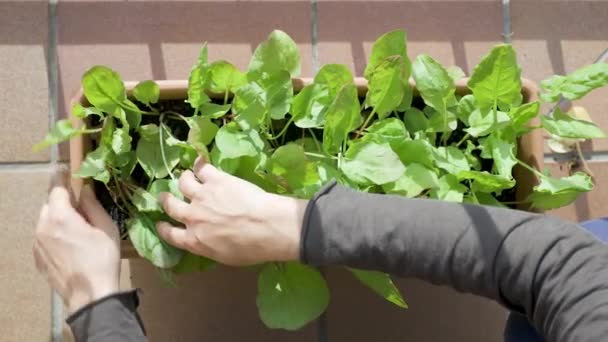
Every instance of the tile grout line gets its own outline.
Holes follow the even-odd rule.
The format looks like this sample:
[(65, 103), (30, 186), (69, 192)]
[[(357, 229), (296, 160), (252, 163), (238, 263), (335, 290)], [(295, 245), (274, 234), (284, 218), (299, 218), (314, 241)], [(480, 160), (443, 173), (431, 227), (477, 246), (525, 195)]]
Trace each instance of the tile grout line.
[(512, 30), (510, 10), (510, 0), (502, 0), (502, 14), (503, 14), (502, 18), (503, 30), (502, 34), (503, 38), (503, 42), (507, 44), (512, 44), (512, 38), (513, 34)]
[(311, 43), (312, 49), (311, 54), (312, 60), (313, 78), (319, 70), (320, 68), (320, 61), (318, 43), (318, 5), (317, 0), (310, 0), (311, 8)]
[[(312, 77), (314, 77), (320, 68), (320, 62), (318, 44), (318, 4), (317, 0), (310, 0), (310, 28), (311, 50)], [(328, 320), (327, 313), (323, 312), (319, 317), (316, 323), (316, 342), (328, 342)], [(319, 270), (322, 275), (325, 276), (324, 268), (320, 268)]]
[[(49, 100), (48, 107), (49, 130), (54, 124), (58, 117), (57, 113), (58, 109), (58, 72), (57, 49), (58, 44), (57, 31), (58, 26), (57, 21), (57, 10), (58, 0), (49, 0), (48, 5), (48, 43), (47, 64)], [(62, 301), (56, 292), (51, 289), (51, 323), (50, 330), (52, 342), (63, 342), (63, 306)], [(50, 162), (48, 166), (53, 167), (59, 162), (59, 145), (52, 145), (50, 152)]]

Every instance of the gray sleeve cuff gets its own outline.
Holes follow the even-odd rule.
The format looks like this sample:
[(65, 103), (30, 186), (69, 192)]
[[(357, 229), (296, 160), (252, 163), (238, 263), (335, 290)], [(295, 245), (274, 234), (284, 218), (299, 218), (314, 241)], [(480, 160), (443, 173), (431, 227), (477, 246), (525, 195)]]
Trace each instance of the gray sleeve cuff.
[(121, 341), (130, 342), (137, 342), (146, 341), (145, 332), (142, 322), (137, 312), (139, 303), (138, 290), (131, 290), (129, 291), (116, 293), (102, 298), (83, 307), (71, 315), (66, 320), (72, 331), (76, 341), (99, 342)]

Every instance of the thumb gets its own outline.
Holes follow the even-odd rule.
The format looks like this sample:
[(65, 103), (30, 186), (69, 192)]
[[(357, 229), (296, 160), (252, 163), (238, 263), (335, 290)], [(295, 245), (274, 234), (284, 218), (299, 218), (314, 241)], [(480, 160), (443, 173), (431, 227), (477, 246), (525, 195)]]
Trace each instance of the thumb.
[(94, 226), (103, 230), (116, 230), (115, 226), (111, 218), (106, 211), (99, 202), (96, 197), (91, 186), (86, 184), (82, 189), (80, 196), (80, 208), (81, 212), (85, 215), (86, 219)]

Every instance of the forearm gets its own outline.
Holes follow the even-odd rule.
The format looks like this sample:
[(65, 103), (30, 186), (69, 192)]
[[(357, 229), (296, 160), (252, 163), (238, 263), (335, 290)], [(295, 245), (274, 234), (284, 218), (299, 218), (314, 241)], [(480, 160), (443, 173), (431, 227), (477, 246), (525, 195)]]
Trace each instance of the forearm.
[(131, 342), (142, 342), (147, 341), (143, 325), (137, 312), (139, 301), (136, 291), (129, 291), (115, 294), (105, 297), (82, 308), (70, 316), (67, 321), (77, 342), (112, 342), (116, 341)]
[(302, 261), (314, 264), (335, 264), (379, 270), (405, 277), (415, 277), (497, 300), (510, 307), (526, 313), (549, 341), (571, 341), (608, 339), (608, 257), (608, 250), (588, 234), (577, 227), (546, 216), (511, 210), (384, 195), (362, 194), (337, 186), (329, 188), (308, 205), (302, 235)]

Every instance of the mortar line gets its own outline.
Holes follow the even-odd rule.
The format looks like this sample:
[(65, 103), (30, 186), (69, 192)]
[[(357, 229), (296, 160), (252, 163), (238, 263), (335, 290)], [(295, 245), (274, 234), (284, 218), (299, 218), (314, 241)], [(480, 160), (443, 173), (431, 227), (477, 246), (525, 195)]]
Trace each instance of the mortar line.
[(46, 162), (43, 163), (20, 163), (0, 164), (0, 172), (8, 173), (13, 172), (50, 172), (54, 171), (54, 165), (58, 164), (53, 164)]
[(502, 10), (503, 18), (502, 16), (503, 26), (503, 30), (502, 34), (504, 43), (509, 44), (511, 44), (512, 40), (512, 35), (513, 35), (511, 23), (510, 6), (510, 0), (502, 0)]
[[(318, 43), (318, 0), (310, 0), (310, 28), (311, 50), (311, 59), (313, 77), (316, 75), (320, 68), (320, 61)], [(328, 342), (328, 318), (326, 312), (323, 312), (318, 319), (316, 323), (316, 342)], [(325, 272), (324, 268), (318, 268), (321, 273), (325, 278)]]
[[(583, 158), (590, 163), (597, 163), (608, 162), (608, 151), (592, 151), (590, 152), (583, 152)], [(571, 160), (576, 156), (577, 159), (578, 155), (573, 155), (573, 153), (545, 153), (544, 158), (545, 163), (550, 163)]]
[[(58, 72), (57, 49), (58, 42), (57, 33), (58, 26), (57, 23), (57, 10), (58, 0), (49, 0), (48, 5), (48, 43), (47, 64), (48, 86), (48, 113), (49, 129), (53, 126), (58, 118), (57, 112), (58, 110)], [(63, 342), (63, 306), (62, 301), (58, 294), (51, 289), (51, 323), (50, 330), (52, 342)], [(52, 145), (50, 149), (50, 162), (48, 166), (52, 167), (58, 163), (59, 159), (59, 145)]]
[(311, 8), (311, 46), (313, 77), (319, 71), (320, 67), (320, 61), (318, 43), (318, 5), (317, 0), (310, 0)]

